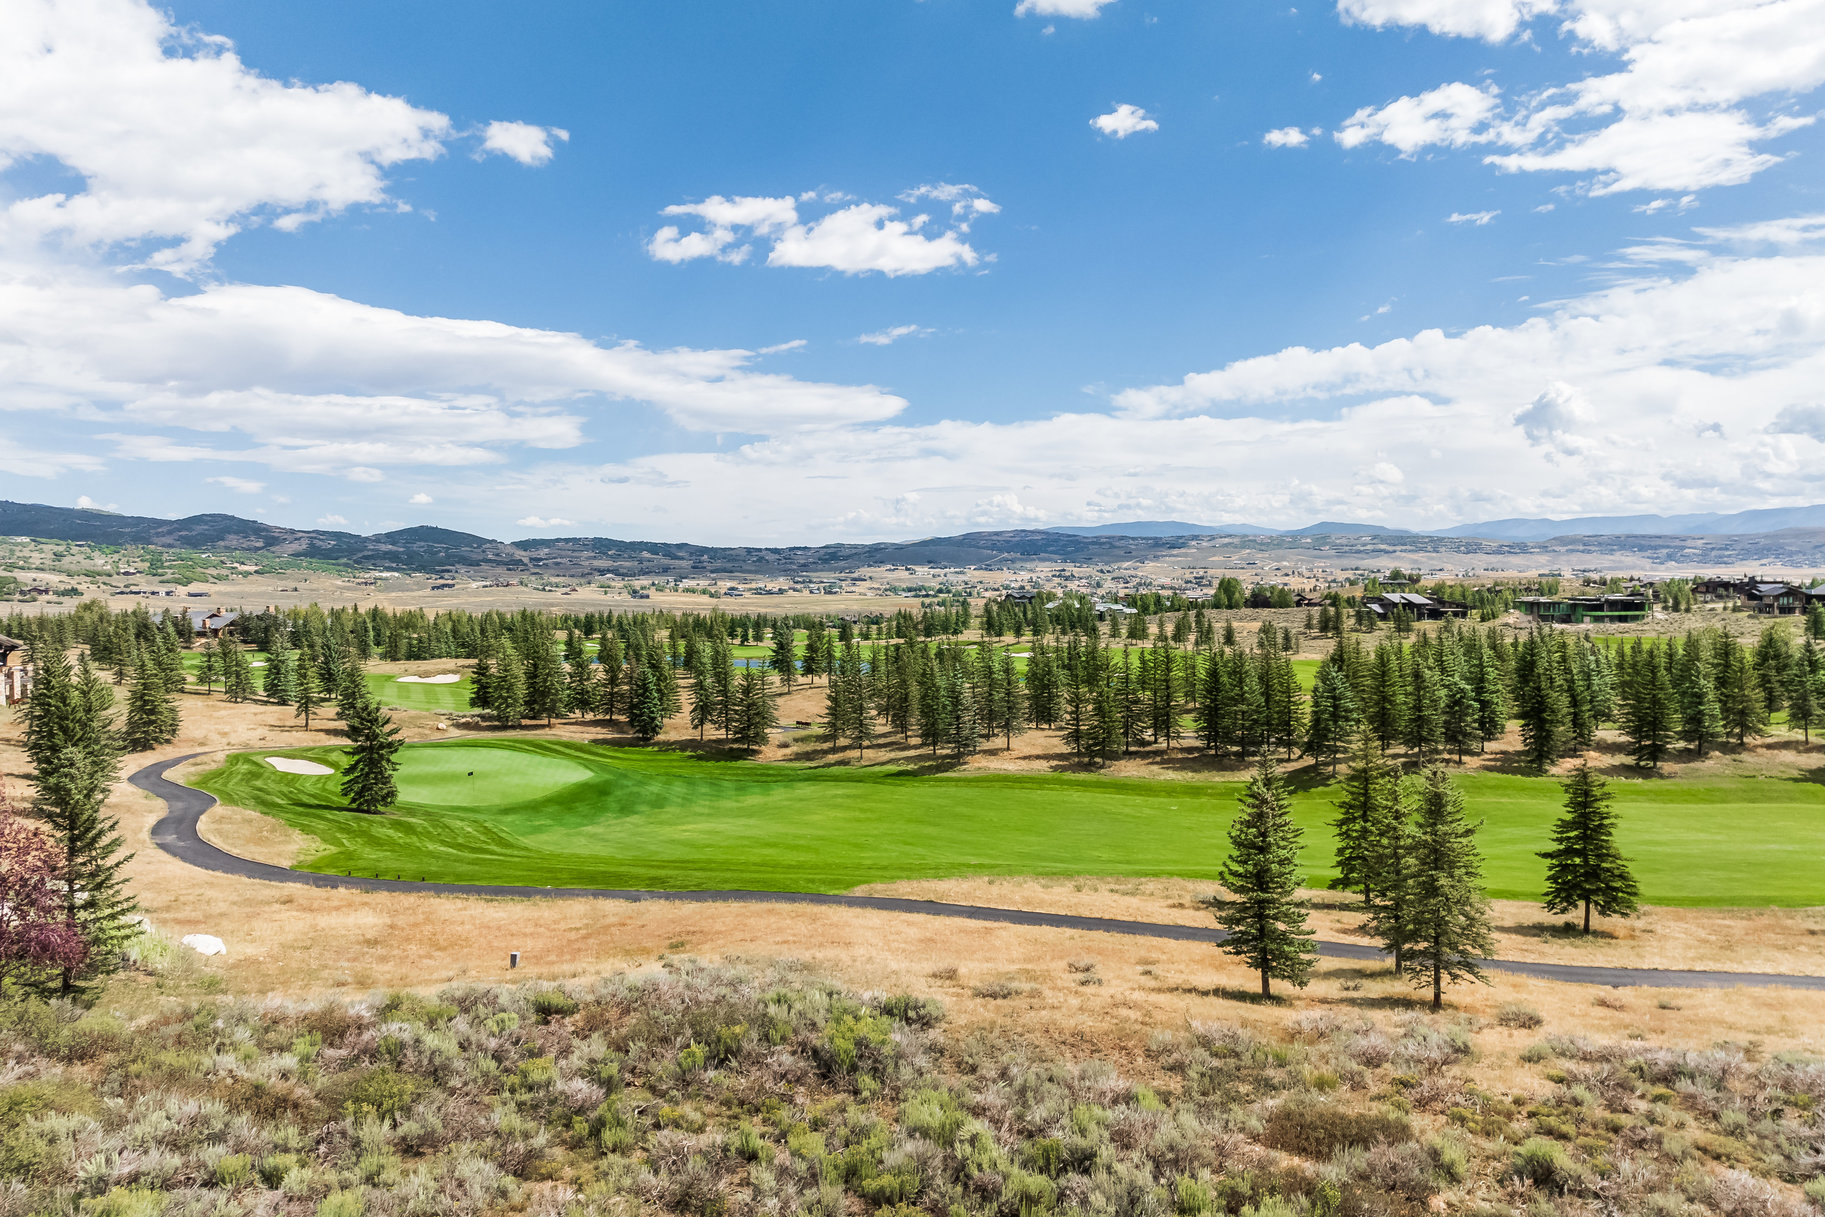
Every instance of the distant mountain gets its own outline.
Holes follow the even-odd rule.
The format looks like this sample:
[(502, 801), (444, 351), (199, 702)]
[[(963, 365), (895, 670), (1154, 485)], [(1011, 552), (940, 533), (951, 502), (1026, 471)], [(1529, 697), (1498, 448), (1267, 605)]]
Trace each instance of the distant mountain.
[(1556, 519), (1513, 518), (1461, 525), (1431, 533), (1436, 536), (1481, 538), (1496, 540), (1540, 541), (1565, 536), (1638, 535), (1694, 536), (1754, 535), (1790, 528), (1825, 528), (1825, 504), (1805, 507), (1753, 509), (1730, 514), (1706, 513), (1667, 516), (1653, 515), (1596, 516)]
[(1279, 530), (1252, 524), (1205, 525), (1178, 521), (1135, 521), (1091, 526), (1058, 526), (1044, 531), (1077, 536), (1099, 536), (1160, 537), (1214, 535), (1276, 535)]
[(1417, 535), (1411, 530), (1389, 526), (1344, 522), (1320, 522), (1303, 528), (1283, 531), (1280, 535), (1306, 536), (1348, 536)]

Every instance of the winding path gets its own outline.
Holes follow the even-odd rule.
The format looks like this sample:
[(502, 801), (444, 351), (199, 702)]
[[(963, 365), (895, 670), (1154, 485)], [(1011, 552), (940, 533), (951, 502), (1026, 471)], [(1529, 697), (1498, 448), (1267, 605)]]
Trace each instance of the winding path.
[[(250, 879), (334, 889), (507, 898), (571, 898), (712, 903), (809, 904), (958, 918), (981, 922), (1093, 931), (1140, 937), (1216, 944), (1225, 937), (1221, 929), (959, 904), (896, 897), (738, 890), (683, 890), (675, 891), (539, 887), (397, 880), (319, 874), (241, 858), (202, 840), (198, 831), (201, 816), (218, 802), (213, 795), (169, 780), (166, 772), (204, 753), (194, 753), (150, 765), (130, 776), (129, 783), (165, 801), (168, 810), (150, 830), (153, 843), (169, 854), (199, 869)], [(1555, 981), (1622, 987), (1688, 988), (1745, 987), (1786, 987), (1825, 991), (1825, 976), (1612, 967), (1490, 959), (1482, 962), (1489, 970)], [(1323, 957), (1379, 962), (1386, 958), (1378, 948), (1365, 944), (1320, 941), (1317, 948)]]

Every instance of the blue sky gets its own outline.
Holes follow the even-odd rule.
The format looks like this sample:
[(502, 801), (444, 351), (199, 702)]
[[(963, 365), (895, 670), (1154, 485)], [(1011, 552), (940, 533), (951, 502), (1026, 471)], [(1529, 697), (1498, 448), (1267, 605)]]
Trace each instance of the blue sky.
[(428, 522), (506, 537), (553, 533), (781, 543), (1147, 518), (1299, 525), (1327, 517), (1427, 526), (1516, 514), (1702, 510), (1816, 502), (1825, 422), (1825, 265), (1818, 90), (1825, 77), (1825, 0), (1351, 0), (1309, 7), (1079, 0), (593, 5), (137, 3), (132, 0), (0, 0), (0, 286), (0, 463), (11, 498), (169, 515), (210, 510), (364, 531)]

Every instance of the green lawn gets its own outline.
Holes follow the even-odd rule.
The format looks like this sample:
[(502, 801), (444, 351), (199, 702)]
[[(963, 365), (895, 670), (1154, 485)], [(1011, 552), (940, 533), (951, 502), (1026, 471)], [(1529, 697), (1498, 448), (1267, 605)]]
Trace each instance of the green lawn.
[(397, 674), (384, 674), (369, 672), (364, 674), (370, 691), (383, 706), (445, 714), (469, 712), (472, 683), (466, 671), (459, 682), (448, 684), (401, 683)]
[[(548, 740), (501, 739), (411, 745), (401, 753), (401, 805), (384, 817), (363, 817), (343, 810), (335, 777), (300, 777), (276, 772), (259, 753), (237, 754), (196, 782), (226, 802), (267, 812), (323, 842), (326, 851), (307, 864), (312, 870), (489, 883), (573, 886), (839, 891), (866, 882), (979, 875), (1102, 875), (1215, 877), (1240, 784), (1058, 775), (921, 776), (883, 771), (816, 770)], [(1825, 785), (1795, 780), (1725, 779), (1617, 781), (1624, 847), (1635, 860), (1645, 897), (1654, 903), (1716, 906), (1825, 904)], [(1483, 819), (1491, 896), (1537, 898), (1544, 866), (1537, 858), (1560, 800), (1557, 784), (1545, 778), (1477, 774), (1462, 779), (1473, 813)], [(1306, 864), (1315, 885), (1329, 878), (1329, 786), (1298, 793), (1295, 814), (1307, 833)], [(338, 767), (343, 751), (325, 747), (285, 752)]]

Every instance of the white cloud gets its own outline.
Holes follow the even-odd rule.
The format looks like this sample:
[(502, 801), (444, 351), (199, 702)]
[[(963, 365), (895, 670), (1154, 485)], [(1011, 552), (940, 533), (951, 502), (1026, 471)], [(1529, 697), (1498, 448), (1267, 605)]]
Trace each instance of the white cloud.
[(1573, 50), (1619, 67), (1519, 97), (1503, 110), (1494, 87), (1454, 82), (1417, 97), (1359, 110), (1338, 135), (1347, 147), (1378, 139), (1410, 155), (1421, 147), (1495, 144), (1485, 161), (1506, 172), (1551, 172), (1584, 175), (1577, 186), (1593, 194), (1639, 191), (1687, 192), (1742, 183), (1785, 158), (1763, 146), (1814, 122), (1815, 115), (1783, 111), (1781, 103), (1825, 85), (1825, 0), (1339, 0), (1343, 18), (1368, 24), (1420, 26), (1439, 32), (1503, 42), (1538, 14), (1554, 13)]
[(1158, 131), (1159, 123), (1140, 108), (1129, 103), (1120, 103), (1113, 111), (1098, 116), (1090, 120), (1090, 124), (1104, 134), (1117, 139), (1124, 139), (1136, 133)]
[(1479, 38), (1500, 43), (1512, 36), (1520, 25), (1537, 14), (1551, 12), (1556, 6), (1554, 0), (1338, 0), (1338, 13), (1347, 22), (1379, 27), (1391, 26), (1420, 26), (1442, 35)]
[(1020, 0), (1015, 9), (1015, 16), (1031, 15), (1064, 17), (1078, 19), (1092, 19), (1100, 14), (1101, 9), (1114, 2), (1114, 0)]
[(736, 265), (751, 255), (750, 238), (770, 239), (766, 265), (837, 270), (846, 274), (882, 273), (890, 277), (979, 264), (981, 257), (962, 237), (974, 217), (996, 213), (1001, 209), (973, 187), (939, 183), (919, 187), (900, 196), (907, 201), (931, 199), (951, 204), (955, 228), (926, 236), (927, 214), (900, 219), (898, 208), (881, 204), (851, 203), (807, 223), (799, 217), (800, 202), (841, 202), (846, 196), (808, 194), (795, 198), (713, 196), (702, 202), (668, 206), (661, 213), (668, 216), (693, 216), (706, 226), (686, 233), (673, 224), (661, 228), (648, 243), (648, 252), (654, 259), (675, 263), (708, 257)]
[(1554, 380), (1525, 408), (1514, 416), (1514, 424), (1520, 428), (1530, 444), (1537, 446), (1550, 445), (1567, 450), (1576, 450), (1579, 445), (1574, 433), (1590, 416), (1591, 411), (1579, 392), (1573, 386)]
[(98, 503), (88, 495), (79, 495), (76, 500), (75, 507), (80, 510), (118, 511), (118, 504), (110, 503), (104, 506)]
[(265, 490), (267, 484), (263, 482), (225, 475), (210, 477), (204, 480), (210, 483), (222, 486), (237, 493), (248, 494), (258, 494)]
[(1825, 445), (1825, 405), (1816, 404), (1786, 405), (1766, 429), (1770, 434), (1806, 436)]
[(931, 328), (909, 324), (905, 324), (859, 335), (855, 341), (862, 344), (880, 346), (887, 346), (902, 338), (909, 337), (925, 337), (934, 332)]
[(339, 528), (347, 525), (348, 521), (343, 515), (331, 513), (320, 517), (315, 521), (319, 528)]
[(545, 518), (535, 515), (529, 515), (515, 521), (519, 526), (543, 529), (573, 526), (573, 521), (558, 517)]
[(1478, 87), (1452, 82), (1414, 97), (1404, 96), (1381, 107), (1365, 107), (1355, 111), (1334, 136), (1344, 148), (1354, 148), (1371, 141), (1381, 141), (1410, 156), (1422, 148), (1434, 145), (1460, 147), (1497, 140), (1500, 134), (1490, 126), (1499, 108), (1499, 91), (1493, 86)]
[(517, 121), (492, 121), (485, 127), (482, 152), (505, 155), (527, 166), (538, 166), (549, 162), (556, 153), (551, 141), (567, 142), (569, 138), (569, 131), (555, 127), (544, 127)]
[(1268, 131), (1263, 137), (1262, 143), (1269, 147), (1303, 147), (1309, 142), (1307, 134), (1298, 127), (1290, 126)]
[(435, 502), (434, 498), (428, 494), (423, 492), (419, 492), (412, 495), (408, 500), (408, 504), (418, 506), (429, 505)]
[(1487, 225), (1500, 214), (1500, 209), (1468, 213), (1454, 212), (1446, 217), (1447, 222), (1454, 224), (1468, 224), (1479, 227)]

